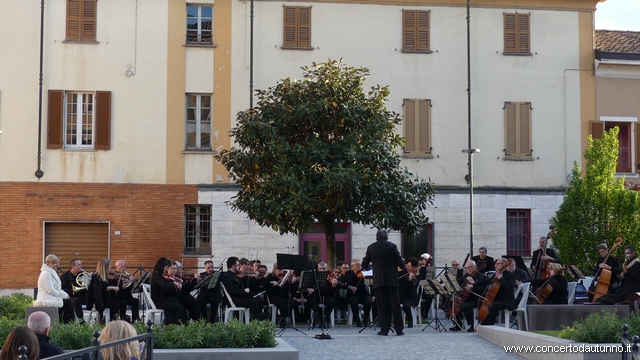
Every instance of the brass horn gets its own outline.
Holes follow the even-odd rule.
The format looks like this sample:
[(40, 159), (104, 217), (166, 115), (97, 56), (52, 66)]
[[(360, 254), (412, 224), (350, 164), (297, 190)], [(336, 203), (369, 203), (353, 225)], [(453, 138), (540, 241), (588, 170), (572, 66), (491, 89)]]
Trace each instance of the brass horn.
[(91, 274), (86, 272), (87, 271), (82, 271), (82, 272), (78, 274), (76, 278), (76, 282), (79, 286), (72, 285), (73, 294), (75, 294), (80, 291), (85, 290), (87, 290), (89, 284), (91, 280)]

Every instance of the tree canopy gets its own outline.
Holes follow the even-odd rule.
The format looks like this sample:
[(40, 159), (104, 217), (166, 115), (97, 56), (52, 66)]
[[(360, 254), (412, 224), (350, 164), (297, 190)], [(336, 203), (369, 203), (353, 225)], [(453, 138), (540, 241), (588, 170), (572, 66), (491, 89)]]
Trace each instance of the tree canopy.
[[(571, 178), (562, 204), (550, 223), (558, 228), (553, 238), (553, 246), (559, 250), (559, 255), (562, 262), (578, 266), (587, 275), (592, 275), (598, 255), (597, 248), (600, 243), (605, 243), (611, 248), (617, 237), (623, 237), (623, 246), (630, 245), (636, 246), (640, 244), (640, 197), (637, 191), (625, 189), (624, 178), (616, 178), (616, 166), (618, 158), (618, 136), (619, 128), (615, 127), (604, 133), (601, 139), (589, 138), (589, 148), (585, 151), (586, 171), (584, 176), (575, 162)], [(622, 251), (618, 250), (618, 258), (621, 258)]]
[(268, 226), (281, 233), (299, 233), (310, 229), (317, 222), (324, 225), (327, 242), (327, 261), (332, 267), (335, 262), (335, 222), (349, 222), (412, 233), (420, 232), (428, 221), (424, 211), (433, 202), (434, 192), (432, 183), (414, 175), (400, 164), (401, 160), (398, 150), (405, 142), (395, 128), (402, 123), (399, 115), (386, 110), (385, 102), (389, 92), (388, 87), (377, 85), (365, 93), (363, 87), (369, 69), (349, 67), (339, 61), (331, 60), (303, 68), (303, 80), (284, 79), (266, 90), (257, 90), (257, 107), (238, 113), (236, 126), (229, 132), (237, 145), (228, 150), (222, 150), (217, 158), (228, 170), (232, 179), (240, 186), (239, 192), (229, 202), (233, 209), (242, 211), (262, 226)]

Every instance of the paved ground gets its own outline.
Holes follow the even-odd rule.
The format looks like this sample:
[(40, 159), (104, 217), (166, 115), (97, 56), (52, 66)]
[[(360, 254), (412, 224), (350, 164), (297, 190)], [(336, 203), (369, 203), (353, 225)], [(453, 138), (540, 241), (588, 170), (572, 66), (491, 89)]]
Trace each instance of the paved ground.
[[(344, 325), (338, 325), (334, 328), (328, 330), (333, 339), (327, 340), (318, 340), (314, 336), (321, 333), (319, 329), (308, 330), (308, 325), (299, 325), (298, 329), (307, 334), (306, 336), (295, 330), (288, 327), (280, 337), (298, 350), (301, 360), (364, 359), (368, 360), (411, 359), (425, 358), (431, 360), (445, 359), (449, 360), (478, 358), (483, 359), (498, 358), (502, 360), (515, 359), (522, 359), (519, 355), (505, 353), (503, 349), (485, 340), (478, 337), (476, 333), (456, 332), (439, 332), (429, 327), (423, 331), (424, 324), (418, 328), (404, 329), (405, 336), (396, 336), (392, 332), (387, 337), (376, 335), (379, 329), (367, 328), (362, 333), (358, 333), (361, 328), (350, 328)], [(445, 326), (452, 327), (451, 323)]]

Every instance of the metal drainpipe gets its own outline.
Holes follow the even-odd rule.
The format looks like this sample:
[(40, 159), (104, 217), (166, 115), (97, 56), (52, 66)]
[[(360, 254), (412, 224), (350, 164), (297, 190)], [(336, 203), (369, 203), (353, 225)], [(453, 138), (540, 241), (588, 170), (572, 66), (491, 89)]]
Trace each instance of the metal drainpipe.
[(41, 160), (42, 156), (41, 147), (42, 123), (42, 107), (43, 85), (43, 48), (44, 26), (44, 18), (45, 0), (41, 0), (41, 13), (40, 46), (39, 83), (39, 104), (38, 127), (38, 141), (37, 164), (37, 169), (35, 173), (36, 178), (40, 179), (44, 176), (44, 172), (41, 169)]
[(253, 49), (254, 33), (254, 0), (251, 0), (250, 5), (250, 108), (253, 109), (253, 53), (254, 47)]
[(469, 149), (468, 156), (468, 169), (469, 175), (470, 197), (470, 254), (473, 255), (473, 178), (473, 169), (472, 160), (473, 154), (471, 150), (472, 148), (472, 135), (471, 100), (471, 76), (470, 53), (470, 0), (467, 0), (467, 74), (468, 86), (467, 90), (468, 96), (468, 145), (467, 149)]

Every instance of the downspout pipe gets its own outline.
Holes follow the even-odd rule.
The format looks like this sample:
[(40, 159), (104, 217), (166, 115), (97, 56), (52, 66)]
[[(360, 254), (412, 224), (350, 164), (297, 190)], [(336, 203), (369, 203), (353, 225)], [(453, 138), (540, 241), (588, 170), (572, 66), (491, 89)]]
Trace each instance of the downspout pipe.
[(250, 3), (250, 78), (249, 82), (250, 82), (249, 86), (250, 94), (250, 108), (253, 109), (253, 67), (254, 35), (254, 0), (251, 0)]
[(44, 34), (45, 0), (41, 0), (41, 27), (40, 31), (39, 74), (39, 105), (38, 126), (38, 140), (37, 163), (37, 169), (35, 173), (36, 178), (40, 179), (44, 176), (44, 172), (41, 170), (42, 150), (41, 138), (42, 134), (42, 111), (43, 89), (43, 42)]

